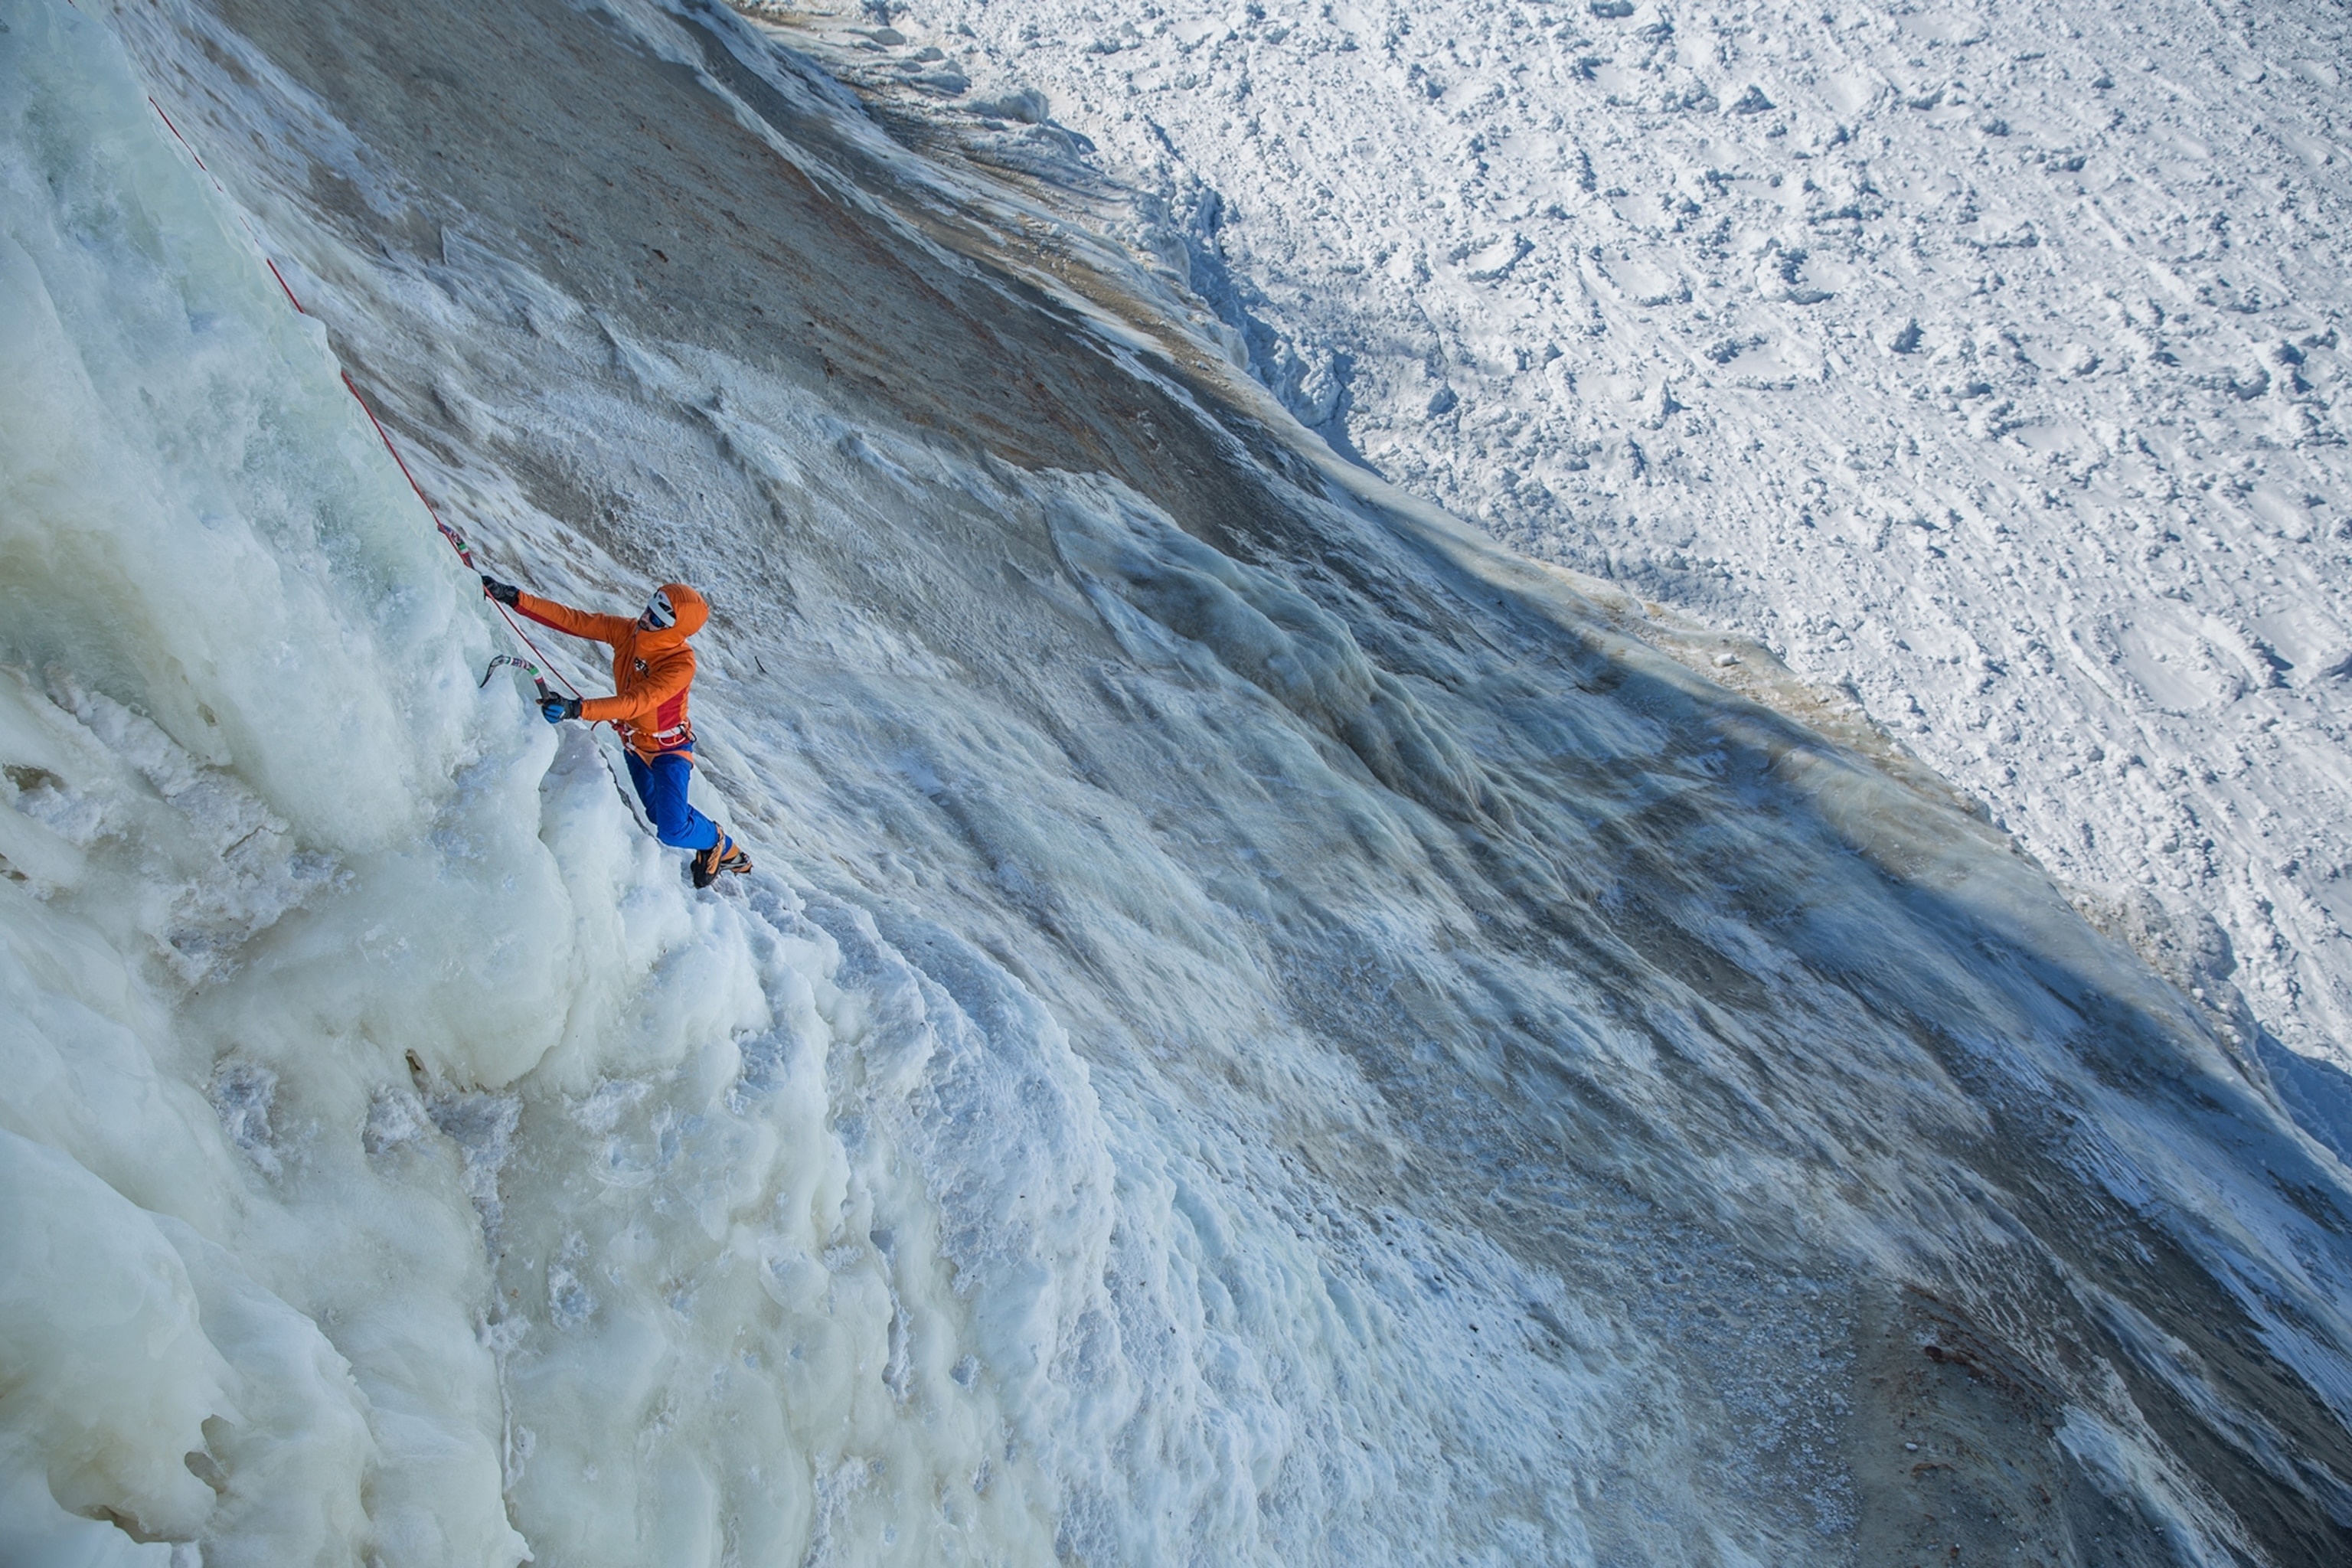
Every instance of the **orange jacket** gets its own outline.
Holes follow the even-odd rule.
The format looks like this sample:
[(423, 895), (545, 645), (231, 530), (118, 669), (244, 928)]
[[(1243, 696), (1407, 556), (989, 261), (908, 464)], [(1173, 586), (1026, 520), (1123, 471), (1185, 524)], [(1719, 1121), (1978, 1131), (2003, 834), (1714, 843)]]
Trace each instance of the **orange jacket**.
[(664, 585), (677, 617), (675, 626), (656, 630), (643, 629), (633, 617), (588, 613), (527, 594), (520, 594), (514, 608), (530, 619), (567, 634), (608, 644), (614, 648), (614, 696), (583, 700), (579, 716), (589, 721), (612, 721), (625, 744), (643, 757), (692, 749), (693, 736), (688, 714), (688, 693), (696, 670), (695, 655), (685, 640), (708, 622), (708, 605), (697, 590), (680, 584)]

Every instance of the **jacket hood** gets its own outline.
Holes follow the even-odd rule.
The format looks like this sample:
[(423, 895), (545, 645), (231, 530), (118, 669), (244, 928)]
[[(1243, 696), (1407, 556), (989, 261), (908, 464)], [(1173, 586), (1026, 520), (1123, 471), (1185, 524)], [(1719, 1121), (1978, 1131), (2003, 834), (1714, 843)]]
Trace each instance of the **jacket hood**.
[(664, 584), (658, 591), (667, 596), (676, 618), (674, 626), (657, 630), (639, 630), (636, 636), (639, 646), (658, 647), (676, 645), (698, 632), (707, 624), (709, 613), (708, 603), (697, 589), (683, 584)]

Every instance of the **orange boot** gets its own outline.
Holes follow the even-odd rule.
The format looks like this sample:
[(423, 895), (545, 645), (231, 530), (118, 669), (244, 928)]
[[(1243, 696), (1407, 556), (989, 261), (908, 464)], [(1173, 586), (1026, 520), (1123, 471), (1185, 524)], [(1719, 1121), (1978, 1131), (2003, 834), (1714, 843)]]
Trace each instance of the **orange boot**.
[(709, 888), (724, 873), (746, 873), (753, 868), (751, 858), (730, 837), (722, 833), (717, 841), (709, 848), (697, 854), (692, 860), (693, 885), (698, 889)]

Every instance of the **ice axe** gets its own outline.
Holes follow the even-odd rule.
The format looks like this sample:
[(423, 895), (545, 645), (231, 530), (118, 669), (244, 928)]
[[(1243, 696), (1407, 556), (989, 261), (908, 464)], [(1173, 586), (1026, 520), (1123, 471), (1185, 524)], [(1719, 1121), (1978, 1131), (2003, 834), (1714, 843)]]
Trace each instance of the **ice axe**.
[(540, 668), (530, 661), (517, 656), (499, 655), (490, 659), (478, 686), (478, 689), (486, 689), (488, 680), (499, 668), (510, 666), (522, 670), (532, 678), (537, 694), (535, 701), (542, 704), (551, 699), (552, 694)]

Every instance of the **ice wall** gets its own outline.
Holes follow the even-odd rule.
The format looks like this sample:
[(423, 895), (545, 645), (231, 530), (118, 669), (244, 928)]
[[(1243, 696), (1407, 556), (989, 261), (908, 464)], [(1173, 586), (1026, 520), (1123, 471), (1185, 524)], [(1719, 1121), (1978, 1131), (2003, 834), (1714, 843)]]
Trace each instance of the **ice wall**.
[[(173, 150), (105, 26), (59, 5), (10, 5), (0, 42), (6, 387), (0, 389), (1, 731), (7, 763), (0, 966), (5, 966), (5, 1372), (10, 1562), (159, 1561), (202, 1531), (222, 1562), (333, 1559), (369, 1536), (439, 1542), (450, 1556), (509, 1562), (521, 1553), (498, 1498), (495, 1370), (472, 1321), (484, 1269), (473, 1213), (454, 1158), (392, 1184), (348, 1137), (415, 1052), (429, 1072), (504, 1083), (556, 1042), (566, 971), (579, 963), (563, 880), (534, 834), (548, 740), (489, 722), (467, 669), (489, 649), (455, 571), (340, 383), (320, 327), (289, 310), (236, 217)], [(483, 944), (490, 905), (548, 932), (541, 942)]]
[[(753, 1477), (763, 1511), (731, 1521), (728, 1548), (767, 1561), (768, 1536), (806, 1542), (818, 1499), (782, 1457), (855, 1446), (899, 1486), (968, 1481), (992, 1457), (971, 1415), (940, 1411), (946, 1432), (879, 1434), (896, 1300), (871, 1264), (835, 1256), (853, 1171), (824, 1124), (818, 986), (835, 955), (804, 923), (689, 902), (621, 803), (591, 744), (522, 722), (509, 681), (478, 693), (474, 675), (493, 647), (461, 572), (341, 384), (320, 326), (290, 309), (238, 216), (172, 143), (106, 27), (59, 5), (11, 5), (5, 18), (6, 404), (0, 409), (7, 863), (0, 1155), (0, 1385), (9, 1482), (0, 1533), (10, 1563), (180, 1561), (194, 1541), (207, 1563), (513, 1563), (530, 1555), (502, 1491), (566, 1561), (714, 1561), (710, 1474)], [(499, 1173), (515, 1147), (523, 1102), (506, 1089), (533, 1069), (557, 1115), (550, 1139), (614, 1193), (632, 1194), (677, 1156), (677, 1121), (719, 1122), (688, 1140), (701, 1215), (676, 1237), (623, 1208), (613, 1224)], [(709, 1408), (672, 1410), (681, 1273), (711, 1256), (740, 1258), (732, 1290), (812, 1333), (807, 1353), (713, 1352), (743, 1387), (707, 1389)], [(544, 1311), (589, 1331), (501, 1384), (513, 1339), (484, 1247), (550, 1230)], [(1016, 1463), (959, 1510), (1002, 1547), (1034, 1536)], [(643, 1449), (631, 1399), (694, 1433), (629, 1485)], [(567, 1269), (591, 1240), (636, 1258), (623, 1276)], [(962, 1394), (948, 1365), (905, 1365), (893, 1377)], [(730, 1298), (704, 1305), (722, 1342), (753, 1314)], [(676, 1079), (655, 1104), (614, 1070)]]
[[(8, 384), (0, 388), (0, 758), (7, 766), (0, 1031), (0, 1556), (34, 1563), (1475, 1562), (1882, 1562), (1916, 1547), (2029, 1537), (2060, 1561), (2285, 1561), (2352, 1524), (2344, 1180), (2167, 987), (2093, 933), (1985, 826), (1658, 658), (1560, 581), (1339, 467), (1223, 382), (1019, 195), (897, 149), (821, 78), (710, 6), (158, 5), (83, 14), (53, 0), (0, 0)], [(543, 726), (482, 663), (507, 645), (339, 380), (343, 363), (497, 570), (610, 608), (675, 574), (707, 588), (700, 788), (762, 860), (750, 885), (697, 898), (634, 816), (605, 739)], [(260, 260), (263, 240), (315, 316), (297, 315)], [(162, 98), (222, 185), (164, 128)]]

